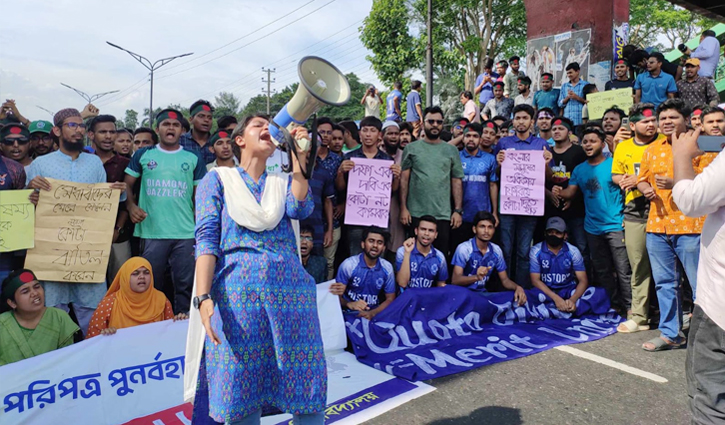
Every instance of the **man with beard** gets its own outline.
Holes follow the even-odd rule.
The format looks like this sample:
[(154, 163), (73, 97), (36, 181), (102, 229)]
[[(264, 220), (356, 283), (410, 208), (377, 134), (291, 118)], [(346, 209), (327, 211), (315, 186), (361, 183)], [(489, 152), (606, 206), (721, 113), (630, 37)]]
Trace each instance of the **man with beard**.
[(541, 76), (541, 89), (534, 94), (533, 105), (537, 112), (543, 109), (550, 109), (552, 112), (552, 116), (558, 115), (558, 101), (560, 90), (553, 88), (553, 74), (549, 73), (543, 73)]
[[(681, 99), (670, 99), (660, 104), (657, 110), (657, 115), (660, 131), (666, 138), (651, 142), (643, 155), (636, 187), (651, 202), (646, 229), (646, 243), (660, 309), (659, 328), (661, 335), (643, 344), (643, 349), (647, 351), (659, 351), (684, 347), (687, 341), (680, 333), (683, 323), (681, 292), (681, 278), (679, 269), (672, 266), (679, 261), (692, 288), (693, 301), (696, 301), (697, 289), (697, 274), (701, 234), (704, 217), (694, 218), (685, 216), (672, 199), (673, 171), (672, 139), (686, 132), (687, 128), (686, 117), (690, 114)], [(701, 173), (707, 159), (707, 155), (699, 155), (692, 159), (693, 168), (697, 174)]]
[(137, 180), (141, 180), (140, 192), (136, 194), (131, 189), (126, 203), (130, 218), (136, 225), (133, 235), (141, 239), (143, 257), (151, 263), (155, 287), (163, 292), (167, 264), (171, 269), (174, 296), (173, 305), (175, 314), (189, 311), (194, 273), (195, 213), (193, 201), (196, 187), (206, 173), (206, 167), (200, 156), (181, 147), (179, 141), (182, 133), (181, 112), (171, 109), (166, 109), (157, 114), (156, 129), (160, 139), (160, 144), (136, 151), (126, 171), (125, 182), (132, 189)]
[(400, 132), (399, 137), (399, 150), (402, 152), (407, 145), (413, 141), (413, 128), (411, 124), (406, 122), (407, 123), (401, 123), (399, 131)]
[(341, 157), (343, 156), (343, 150), (345, 139), (344, 140), (345, 129), (336, 123), (333, 127), (330, 143), (328, 149), (333, 153)]
[(458, 148), (459, 150), (463, 148), (463, 130), (470, 122), (467, 118), (463, 117), (459, 117), (453, 121), (451, 128), (451, 139), (447, 143)]
[[(398, 247), (400, 247), (405, 239), (405, 231), (400, 221), (400, 210), (399, 191), (392, 192), (389, 216), (389, 222), (390, 240), (388, 245), (388, 249), (392, 255)], [(382, 131), (382, 135), (383, 145), (381, 149), (394, 159), (394, 164), (400, 166), (402, 162), (403, 150), (399, 146), (399, 137), (400, 135), (399, 124), (392, 121), (387, 121), (383, 124)]]
[(577, 307), (576, 302), (584, 293), (589, 285), (583, 257), (579, 250), (573, 245), (567, 242), (567, 226), (563, 218), (557, 217), (552, 217), (547, 220), (545, 231), (546, 236), (544, 241), (531, 247), (530, 260), (531, 279), (533, 286), (541, 291), (554, 302), (559, 311), (574, 313)]
[(616, 61), (614, 67), (614, 71), (616, 78), (605, 83), (605, 91), (620, 89), (625, 88), (633, 88), (634, 84), (634, 80), (630, 76), (630, 72), (629, 63), (624, 59), (620, 59)]
[(519, 93), (515, 98), (514, 103), (515, 105), (524, 104), (533, 105), (534, 94), (530, 91), (530, 87), (532, 83), (530, 77), (520, 77), (517, 81), (517, 88)]
[[(340, 301), (343, 309), (347, 311), (358, 311), (360, 317), (371, 320), (393, 302), (396, 290), (394, 272), (391, 263), (380, 257), (384, 253), (388, 235), (384, 230), (373, 226), (364, 229), (360, 243), (362, 252), (347, 259), (340, 266), (336, 277), (336, 281), (330, 288), (331, 293), (340, 295)], [(382, 290), (385, 294), (385, 300), (381, 303), (379, 299)]]
[[(362, 144), (361, 148), (349, 152), (344, 156), (344, 160), (340, 166), (336, 176), (336, 186), (339, 191), (347, 191), (348, 172), (353, 169), (355, 165), (354, 158), (361, 158), (393, 161), (392, 157), (378, 148), (378, 143), (383, 124), (380, 120), (371, 116), (363, 118), (360, 124), (360, 136)], [(365, 230), (363, 226), (347, 226), (347, 235), (349, 243), (349, 251), (351, 255), (356, 255), (360, 253), (362, 248), (361, 242), (365, 242), (363, 237)], [(400, 165), (394, 163), (390, 167), (393, 174), (391, 193), (395, 193), (398, 189), (400, 184)], [(392, 124), (385, 124), (394, 126), (397, 130), (397, 123), (391, 121)]]
[[(531, 216), (502, 214), (500, 217), (501, 235), (502, 246), (506, 263), (511, 267), (513, 260), (514, 250), (516, 260), (514, 277), (519, 284), (529, 287), (529, 250), (532, 242), (538, 217)], [(534, 135), (531, 130), (534, 116), (534, 110), (532, 106), (524, 104), (515, 106), (513, 123), (515, 135), (506, 137), (500, 140), (495, 149), (498, 164), (502, 165), (505, 160), (505, 152), (509, 149), (531, 151), (539, 151), (548, 163), (552, 157), (548, 144), (545, 140)]]
[(635, 81), (634, 87), (635, 91), (635, 103), (643, 102), (658, 105), (668, 99), (674, 98), (678, 90), (675, 80), (670, 74), (665, 73), (662, 69), (664, 57), (661, 53), (655, 52), (648, 57), (647, 62), (647, 72), (640, 74)]
[(40, 120), (38, 121), (34, 121), (29, 125), (31, 147), (32, 155), (36, 158), (47, 154), (53, 151), (56, 146), (51, 132), (53, 124), (47, 121)]
[(676, 85), (680, 95), (680, 98), (684, 101), (687, 108), (692, 110), (698, 105), (702, 104), (712, 106), (717, 106), (719, 102), (719, 95), (712, 79), (698, 75), (700, 68), (700, 59), (689, 58), (685, 63), (684, 69), (685, 71), (685, 78), (676, 82)]
[[(482, 130), (479, 148), (482, 152), (488, 153), (493, 155), (495, 146), (498, 140), (499, 128), (494, 121), (484, 121), (481, 126)], [(497, 202), (493, 202), (493, 205), (497, 206)]]
[(327, 268), (328, 268), (326, 259), (322, 256), (316, 255), (313, 254), (314, 229), (310, 226), (304, 225), (300, 225), (300, 254), (302, 263), (306, 270), (315, 280), (317, 284), (325, 282), (327, 280), (328, 272)]
[(519, 306), (526, 304), (526, 294), (522, 287), (517, 284), (508, 277), (507, 268), (501, 248), (497, 245), (491, 242), (495, 232), (495, 219), (491, 213), (481, 211), (474, 216), (473, 225), (474, 237), (458, 246), (452, 260), (453, 269), (452, 284), (465, 287), (476, 292), (487, 292), (486, 285), (493, 273), (497, 273), (504, 288), (514, 292), (514, 301)]
[(553, 195), (551, 191), (554, 186), (558, 186), (564, 188), (568, 187), (573, 170), (579, 165), (588, 160), (581, 146), (573, 144), (570, 137), (573, 131), (573, 123), (565, 117), (557, 117), (552, 124), (552, 136), (555, 144), (552, 150), (552, 157), (551, 166), (552, 174), (546, 183), (546, 194), (545, 217), (559, 217), (568, 223), (568, 241), (578, 248), (579, 252), (584, 256), (585, 266), (590, 272), (591, 268), (589, 257), (589, 252), (584, 228), (585, 210), (583, 196), (578, 192), (572, 200), (565, 200)]
[[(416, 226), (419, 218), (425, 215), (432, 215), (437, 221), (438, 237), (435, 242), (435, 247), (447, 255), (450, 243), (450, 230), (458, 228), (462, 222), (462, 179), (464, 175), (459, 154), (456, 148), (442, 141), (440, 137), (444, 121), (443, 113), (439, 106), (431, 106), (424, 111), (424, 139), (409, 144), (403, 153), (402, 172), (400, 185), (401, 223), (405, 226)], [(451, 197), (453, 199), (454, 209), (451, 213)]]
[(203, 100), (198, 100), (190, 106), (191, 123), (192, 129), (181, 136), (180, 145), (185, 149), (196, 154), (201, 158), (205, 165), (213, 162), (215, 158), (213, 153), (208, 148), (208, 142), (211, 135), (211, 130), (213, 122), (213, 115), (214, 109), (210, 102)]
[(139, 127), (134, 131), (133, 148), (133, 154), (137, 151), (142, 148), (154, 146), (158, 143), (158, 136), (156, 132), (152, 129), (147, 127)]
[[(584, 129), (582, 145), (588, 160), (574, 168), (567, 189), (555, 185), (552, 189), (552, 193), (566, 200), (572, 200), (580, 188), (583, 193), (586, 212), (584, 226), (587, 236), (587, 243), (591, 252), (594, 280), (606, 290), (614, 307), (623, 315), (627, 315), (631, 305), (631, 270), (624, 242), (623, 219), (623, 201), (621, 189), (611, 180), (612, 158), (604, 157), (605, 135), (601, 129), (594, 127)], [(614, 275), (612, 271), (616, 272), (616, 283)]]
[(7, 125), (15, 129), (22, 128), (21, 132), (16, 134), (10, 133), (2, 139), (2, 143), (0, 145), (0, 151), (3, 156), (19, 163), (26, 168), (31, 164), (33, 160), (30, 154), (31, 142), (29, 135), (28, 129), (23, 126), (17, 126), (14, 124)]
[[(479, 124), (472, 123), (466, 126), (464, 130), (464, 149), (459, 153), (464, 173), (462, 181), (463, 189), (463, 205), (462, 224), (459, 228), (452, 231), (452, 252), (459, 245), (472, 237), (473, 219), (479, 211), (492, 212), (497, 224), (498, 220), (497, 208), (498, 204), (498, 182), (497, 165), (495, 155), (480, 150), (481, 136), (484, 128)], [(486, 128), (490, 131), (495, 130), (493, 122), (488, 122)]]
[(605, 154), (610, 154), (614, 152), (616, 148), (615, 142), (614, 142), (616, 134), (621, 127), (622, 120), (626, 115), (624, 111), (615, 106), (605, 110), (601, 122), (601, 126), (606, 136), (606, 141)]
[(632, 316), (617, 327), (618, 332), (631, 333), (650, 329), (649, 320), (650, 291), (652, 282), (650, 263), (646, 245), (646, 226), (650, 203), (637, 188), (637, 180), (643, 155), (650, 143), (667, 139), (664, 135), (657, 132), (655, 105), (646, 103), (632, 105), (629, 112), (629, 128), (621, 131), (619, 136), (627, 138), (618, 144), (614, 154), (612, 168), (612, 180), (625, 192), (624, 209), (624, 222), (625, 244), (632, 271), (631, 285), (632, 297)]
[(488, 101), (484, 107), (481, 113), (484, 119), (488, 121), (492, 117), (499, 116), (510, 119), (514, 106), (514, 99), (504, 97), (504, 91), (505, 83), (498, 81), (493, 84), (493, 90), (494, 98)]
[[(95, 153), (101, 160), (106, 174), (108, 183), (121, 182), (125, 181), (125, 170), (131, 160), (114, 152), (117, 133), (116, 126), (116, 118), (111, 115), (99, 115), (91, 120), (88, 135)], [(113, 281), (119, 269), (131, 256), (130, 235), (123, 233), (128, 217), (128, 213), (124, 205), (127, 194), (123, 193), (121, 197), (118, 208), (116, 222), (113, 233), (111, 249), (106, 277), (108, 281)]]
[(725, 135), (725, 111), (718, 107), (707, 107), (702, 112), (701, 116), (703, 133), (709, 136), (721, 136)]
[(553, 110), (549, 108), (541, 108), (536, 113), (536, 126), (538, 129), (538, 137), (545, 139), (550, 146), (554, 146), (554, 142), (552, 130), (552, 122), (555, 115)]
[[(107, 182), (107, 177), (101, 160), (96, 155), (83, 152), (86, 127), (77, 109), (67, 108), (57, 112), (54, 117), (53, 133), (59, 140), (59, 150), (36, 158), (28, 168), (27, 175), (27, 187), (36, 190), (29, 196), (32, 203), (37, 204), (40, 190), (50, 191), (54, 189), (46, 178), (91, 184)], [(60, 282), (44, 281), (46, 304), (70, 312), (69, 305), (71, 303), (82, 332), (86, 332), (92, 316), (98, 304), (105, 295), (107, 287), (105, 282), (94, 283)], [(123, 191), (127, 188), (124, 183), (112, 183), (111, 187)]]
[(519, 91), (517, 83), (519, 79), (526, 76), (524, 72), (520, 70), (520, 58), (517, 56), (513, 56), (509, 58), (509, 63), (511, 68), (511, 72), (504, 75), (503, 81), (505, 85), (505, 97), (514, 100), (519, 93)]
[(437, 236), (437, 226), (435, 217), (429, 216), (422, 216), (415, 230), (415, 238), (408, 238), (397, 251), (396, 262), (397, 275), (396, 280), (402, 291), (408, 288), (430, 288), (434, 286), (443, 287), (448, 277), (448, 268), (445, 256), (432, 246)]

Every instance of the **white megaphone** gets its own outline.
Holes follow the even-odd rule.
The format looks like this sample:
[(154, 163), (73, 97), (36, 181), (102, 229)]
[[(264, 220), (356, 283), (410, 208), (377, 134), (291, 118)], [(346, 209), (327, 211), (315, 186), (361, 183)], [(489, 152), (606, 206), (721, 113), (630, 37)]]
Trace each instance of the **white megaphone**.
[[(351, 93), (349, 83), (343, 73), (329, 62), (319, 57), (308, 56), (301, 59), (298, 65), (298, 72), (300, 79), (300, 85), (292, 98), (279, 112), (272, 120), (268, 129), (274, 142), (280, 150), (287, 152), (290, 160), (288, 167), (291, 167), (293, 152), (296, 156), (298, 147), (285, 128), (292, 123), (303, 124), (320, 108), (324, 105), (343, 106), (349, 101)], [(314, 161), (316, 157), (317, 144), (316, 129), (313, 129), (308, 166), (303, 172), (308, 179), (314, 167)], [(301, 147), (305, 152), (307, 147)]]

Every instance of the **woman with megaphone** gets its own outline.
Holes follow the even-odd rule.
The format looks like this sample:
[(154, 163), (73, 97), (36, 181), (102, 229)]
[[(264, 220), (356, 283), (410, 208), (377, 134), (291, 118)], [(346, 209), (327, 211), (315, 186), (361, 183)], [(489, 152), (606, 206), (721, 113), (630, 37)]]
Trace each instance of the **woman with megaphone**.
[[(264, 115), (258, 114), (246, 118), (230, 136), (241, 154), (239, 168), (216, 168), (210, 171), (198, 186), (196, 194), (196, 274), (192, 321), (199, 316), (203, 331), (191, 323), (187, 345), (187, 375), (193, 365), (189, 363), (189, 349), (204, 339), (204, 350), (198, 370), (198, 385), (195, 379), (194, 424), (213, 421), (228, 424), (260, 424), (262, 413), (277, 409), (294, 414), (294, 424), (323, 424), (327, 392), (326, 366), (317, 311), (315, 282), (305, 270), (298, 257), (296, 240), (291, 221), (304, 219), (312, 213), (314, 205), (308, 183), (302, 172), (307, 163), (304, 139), (308, 137), (304, 127), (294, 128), (291, 133), (296, 141), (297, 155), (292, 155), (292, 174), (266, 174), (266, 162), (278, 146), (270, 134), (270, 119)], [(185, 399), (189, 399), (187, 378)]]

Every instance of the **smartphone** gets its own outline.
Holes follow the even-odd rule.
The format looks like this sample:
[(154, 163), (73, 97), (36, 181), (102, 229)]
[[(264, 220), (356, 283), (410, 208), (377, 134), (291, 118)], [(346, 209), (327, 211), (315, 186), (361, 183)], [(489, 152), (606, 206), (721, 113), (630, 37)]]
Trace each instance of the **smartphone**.
[(621, 121), (621, 127), (624, 127), (628, 129), (629, 131), (629, 118), (627, 117), (623, 117)]
[(722, 151), (725, 146), (725, 136), (714, 136), (702, 135), (698, 137), (697, 143), (700, 150), (704, 152), (718, 152)]

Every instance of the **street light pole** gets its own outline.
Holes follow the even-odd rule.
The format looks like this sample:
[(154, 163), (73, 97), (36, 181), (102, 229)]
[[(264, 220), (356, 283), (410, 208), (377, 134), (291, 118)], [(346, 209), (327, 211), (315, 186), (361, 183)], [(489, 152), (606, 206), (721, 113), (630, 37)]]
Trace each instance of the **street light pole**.
[(160, 59), (152, 63), (149, 59), (138, 54), (130, 51), (122, 47), (107, 41), (107, 44), (113, 47), (126, 52), (150, 71), (150, 93), (149, 116), (149, 127), (153, 127), (153, 87), (154, 71), (175, 59), (191, 55), (193, 54), (193, 52)]
[(92, 95), (89, 95), (82, 91), (61, 82), (60, 84), (74, 91), (78, 94), (90, 104), (104, 96), (110, 94), (119, 92), (119, 90), (110, 91), (96, 94)]
[(432, 0), (427, 0), (427, 34), (426, 57), (426, 106), (429, 107), (433, 105), (433, 58), (432, 35), (432, 8), (433, 4)]

